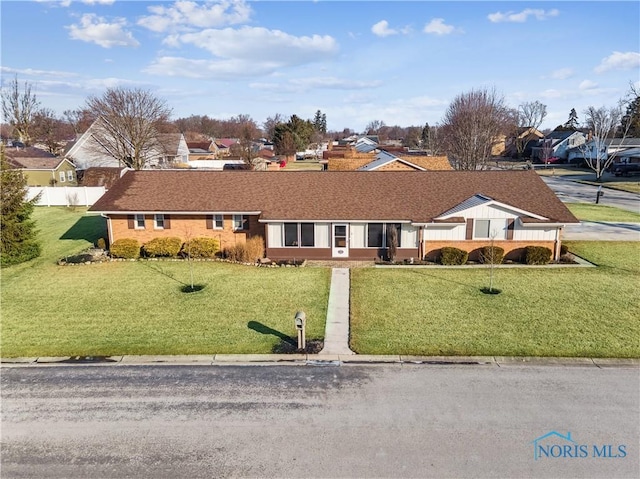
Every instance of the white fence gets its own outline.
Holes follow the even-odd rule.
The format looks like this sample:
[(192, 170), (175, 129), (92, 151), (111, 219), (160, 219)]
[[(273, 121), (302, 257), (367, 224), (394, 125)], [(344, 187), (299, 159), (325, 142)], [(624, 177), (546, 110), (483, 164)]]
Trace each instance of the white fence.
[(28, 187), (27, 199), (31, 199), (42, 193), (36, 205), (41, 206), (91, 206), (104, 194), (106, 190), (104, 186), (99, 187)]

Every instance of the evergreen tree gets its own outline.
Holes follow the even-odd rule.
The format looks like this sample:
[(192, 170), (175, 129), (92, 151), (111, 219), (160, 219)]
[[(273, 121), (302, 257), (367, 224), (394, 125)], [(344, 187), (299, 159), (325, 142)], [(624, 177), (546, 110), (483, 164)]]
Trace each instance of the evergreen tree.
[(421, 134), (422, 149), (429, 150), (431, 145), (430, 144), (430, 127), (428, 123), (428, 121), (423, 128)]
[(578, 128), (578, 116), (576, 111), (575, 108), (572, 108), (569, 115), (568, 121), (563, 125), (563, 129), (568, 130), (577, 130)]
[(10, 168), (5, 156), (4, 146), (0, 145), (0, 169), (1, 183), (0, 198), (1, 202), (0, 219), (0, 265), (6, 266), (24, 262), (39, 256), (41, 252), (41, 246), (36, 239), (35, 223), (30, 217), (37, 201), (37, 197), (29, 201), (26, 200), (27, 188), (26, 180), (19, 170)]
[(621, 123), (616, 136), (620, 137), (625, 136), (631, 138), (636, 138), (640, 137), (640, 96), (636, 95), (634, 99), (629, 102), (625, 113), (622, 118)]
[(326, 115), (321, 112), (321, 110), (317, 110), (314, 117), (313, 124), (315, 131), (324, 135), (327, 130)]

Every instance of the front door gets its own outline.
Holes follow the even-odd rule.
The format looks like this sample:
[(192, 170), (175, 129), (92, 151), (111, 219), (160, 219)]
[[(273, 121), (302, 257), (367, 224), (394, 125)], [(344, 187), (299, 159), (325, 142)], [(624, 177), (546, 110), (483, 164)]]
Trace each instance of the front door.
[(332, 256), (335, 258), (348, 258), (349, 254), (348, 228), (348, 224), (332, 224)]

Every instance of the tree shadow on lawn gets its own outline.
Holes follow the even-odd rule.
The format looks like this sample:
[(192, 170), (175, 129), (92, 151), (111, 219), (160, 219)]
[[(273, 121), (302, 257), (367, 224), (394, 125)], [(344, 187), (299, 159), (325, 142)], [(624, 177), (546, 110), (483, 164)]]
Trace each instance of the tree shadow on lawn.
[(100, 238), (107, 238), (106, 219), (100, 216), (83, 216), (69, 229), (59, 238), (62, 240), (85, 240), (93, 244)]
[(190, 283), (186, 283), (175, 278), (172, 274), (165, 271), (163, 269), (160, 265), (156, 263), (152, 264), (148, 262), (140, 262), (141, 265), (179, 284), (180, 286), (180, 291), (184, 293), (195, 293), (203, 290), (206, 286), (206, 284), (196, 283), (192, 285)]
[(478, 290), (478, 286), (449, 279), (442, 277), (432, 273), (428, 273), (423, 270), (412, 269), (411, 272), (418, 275), (423, 276), (427, 276), (435, 279), (440, 281), (447, 282), (455, 284), (466, 287), (475, 291)]

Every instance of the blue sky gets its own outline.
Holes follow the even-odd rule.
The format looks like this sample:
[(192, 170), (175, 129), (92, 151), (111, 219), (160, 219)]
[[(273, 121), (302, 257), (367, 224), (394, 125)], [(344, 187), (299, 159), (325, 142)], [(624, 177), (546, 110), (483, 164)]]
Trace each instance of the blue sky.
[(372, 120), (403, 126), (439, 123), (448, 104), (456, 95), (481, 87), (495, 88), (512, 108), (535, 99), (547, 105), (548, 115), (543, 127), (552, 127), (565, 122), (572, 107), (577, 109), (579, 121), (586, 106), (613, 106), (628, 88), (629, 81), (640, 84), (640, 2), (545, 1), (541, 2), (329, 1), (125, 1), (109, 0), (17, 1), (0, 1), (1, 27), (1, 72), (3, 85), (15, 78), (32, 83), (42, 104), (58, 112), (81, 107), (89, 95), (100, 95), (107, 87), (118, 86), (147, 88), (166, 100), (175, 118), (199, 114), (221, 119), (248, 113), (260, 124), (275, 113), (312, 118), (318, 108), (326, 114), (330, 131), (350, 128), (360, 132)]

